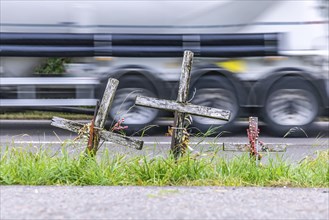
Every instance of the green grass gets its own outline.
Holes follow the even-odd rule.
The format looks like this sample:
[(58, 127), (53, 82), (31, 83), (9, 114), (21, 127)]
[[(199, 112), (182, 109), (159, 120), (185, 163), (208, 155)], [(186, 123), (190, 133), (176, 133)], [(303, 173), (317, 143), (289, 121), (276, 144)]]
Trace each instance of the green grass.
[(96, 158), (91, 158), (69, 155), (65, 149), (56, 154), (40, 149), (35, 152), (20, 148), (10, 148), (2, 151), (1, 155), (0, 176), (0, 185), (20, 184), (27, 185), (108, 185), (115, 186), (119, 185), (160, 186), (171, 186), (175, 185), (192, 186), (279, 186), (302, 187), (329, 187), (329, 182), (328, 159), (329, 151), (318, 151), (315, 158), (308, 158), (298, 163), (290, 164), (278, 157), (272, 158), (264, 165), (256, 166), (255, 161), (251, 160), (247, 154), (243, 156), (233, 158), (229, 160), (218, 156), (212, 156), (192, 159), (188, 154), (176, 162), (172, 157), (161, 157), (149, 158), (145, 156), (133, 156), (129, 157), (119, 154), (113, 155), (106, 149)]

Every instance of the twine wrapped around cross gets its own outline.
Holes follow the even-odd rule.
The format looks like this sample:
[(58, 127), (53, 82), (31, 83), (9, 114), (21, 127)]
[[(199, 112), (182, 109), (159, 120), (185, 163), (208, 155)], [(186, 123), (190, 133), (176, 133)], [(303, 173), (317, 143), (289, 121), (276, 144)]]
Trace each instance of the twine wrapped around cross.
[[(96, 108), (95, 114), (93, 119), (91, 123), (86, 125), (73, 121), (57, 117), (53, 117), (51, 125), (77, 133), (80, 135), (88, 136), (87, 153), (88, 153), (94, 156), (99, 148), (100, 139), (101, 140), (113, 142), (120, 145), (126, 146), (137, 149), (137, 150), (141, 150), (143, 146), (143, 141), (137, 140), (115, 133), (105, 130), (104, 128), (108, 115), (109, 110), (112, 104), (117, 87), (119, 83), (118, 79), (109, 78), (102, 100), (98, 108)], [(89, 129), (82, 129), (87, 127)]]
[(211, 118), (224, 120), (228, 121), (230, 117), (230, 111), (214, 108), (202, 106), (194, 105), (187, 102), (189, 91), (189, 87), (191, 75), (191, 71), (193, 58), (193, 52), (189, 51), (184, 51), (184, 54), (181, 71), (179, 87), (177, 99), (176, 101), (153, 98), (142, 96), (137, 96), (136, 99), (135, 104), (139, 106), (149, 107), (159, 109), (175, 112), (174, 122), (172, 135), (171, 148), (175, 158), (178, 159), (184, 152), (183, 146), (184, 136), (184, 121), (187, 114), (195, 115), (200, 116)]

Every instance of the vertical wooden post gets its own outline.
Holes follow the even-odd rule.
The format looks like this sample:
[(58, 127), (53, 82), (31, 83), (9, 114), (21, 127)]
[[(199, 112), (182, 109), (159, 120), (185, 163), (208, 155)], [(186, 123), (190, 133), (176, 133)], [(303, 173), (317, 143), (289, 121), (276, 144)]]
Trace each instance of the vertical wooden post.
[(94, 129), (95, 125), (94, 122), (95, 124), (95, 118), (96, 118), (99, 107), (99, 99), (96, 104), (96, 106), (94, 112), (93, 118), (90, 125), (89, 132), (89, 136), (87, 144), (87, 150), (86, 148), (87, 152), (85, 153), (88, 153), (93, 152), (94, 146), (94, 138), (95, 140), (94, 136), (96, 133)]
[(101, 128), (103, 128), (105, 125), (108, 115), (109, 110), (111, 107), (115, 94), (116, 90), (118, 86), (119, 82), (117, 79), (110, 78), (108, 81), (103, 97), (96, 116), (95, 122), (95, 126)]
[[(189, 91), (190, 73), (192, 65), (193, 57), (193, 52), (189, 51), (184, 51), (184, 55), (181, 69), (181, 73), (178, 93), (177, 100), (178, 103), (186, 103), (186, 102), (188, 98)], [(180, 112), (176, 111), (175, 113), (174, 120), (174, 124), (171, 145), (171, 150), (176, 160), (183, 153), (182, 150), (182, 146), (184, 123), (185, 113)]]
[(247, 130), (249, 140), (250, 148), (250, 156), (256, 159), (256, 164), (258, 164), (258, 160), (260, 159), (259, 148), (259, 141), (258, 139), (259, 135), (258, 122), (258, 118), (256, 117), (249, 117), (249, 127), (248, 132)]
[[(109, 110), (111, 107), (119, 81), (115, 79), (111, 78), (110, 78), (105, 89), (103, 97), (95, 117), (94, 120), (94, 127), (100, 128), (103, 129), (105, 125), (108, 115)], [(91, 155), (95, 155), (99, 147), (100, 137), (97, 130), (95, 129), (94, 128), (94, 133), (92, 136), (92, 140), (89, 142), (92, 142), (92, 151), (88, 151)]]

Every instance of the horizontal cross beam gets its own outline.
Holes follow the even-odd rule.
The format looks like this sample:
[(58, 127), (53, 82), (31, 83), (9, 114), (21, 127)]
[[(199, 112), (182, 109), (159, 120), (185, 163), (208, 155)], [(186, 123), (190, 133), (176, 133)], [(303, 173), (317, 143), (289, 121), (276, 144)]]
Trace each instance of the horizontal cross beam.
[[(250, 152), (250, 144), (242, 143), (223, 143), (223, 151), (227, 151), (244, 152)], [(287, 145), (285, 144), (265, 144), (261, 146), (260, 145), (259, 152), (285, 152), (286, 150)]]
[[(101, 139), (119, 144), (121, 145), (128, 146), (135, 149), (140, 150), (142, 149), (143, 145), (143, 141), (130, 139), (131, 138), (122, 135), (111, 132), (104, 130), (98, 129), (100, 128), (95, 127), (94, 129), (96, 129), (100, 130), (99, 133)], [(77, 133), (84, 127), (84, 124), (83, 124), (69, 120), (57, 117), (53, 117), (51, 124), (53, 126), (68, 130)], [(83, 135), (88, 135), (88, 132)]]
[(209, 117), (211, 118), (224, 120), (228, 121), (230, 117), (230, 111), (219, 109), (203, 106), (194, 105), (189, 103), (181, 103), (174, 101), (154, 98), (142, 96), (137, 96), (136, 99), (135, 104), (141, 106), (148, 107), (165, 110), (172, 111), (176, 111), (180, 112), (194, 115), (199, 116)]

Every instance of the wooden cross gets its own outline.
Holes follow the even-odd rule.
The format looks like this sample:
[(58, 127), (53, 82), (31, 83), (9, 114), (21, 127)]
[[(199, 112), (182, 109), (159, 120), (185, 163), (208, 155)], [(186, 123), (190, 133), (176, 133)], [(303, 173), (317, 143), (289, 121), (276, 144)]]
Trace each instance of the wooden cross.
[(98, 108), (96, 108), (95, 114), (93, 119), (90, 125), (89, 124), (85, 125), (80, 123), (57, 117), (53, 117), (51, 125), (74, 132), (80, 135), (89, 136), (88, 144), (87, 148), (87, 152), (91, 154), (91, 155), (95, 155), (99, 147), (99, 143), (101, 139), (105, 141), (109, 141), (118, 144), (131, 147), (136, 149), (141, 150), (143, 146), (143, 141), (135, 140), (125, 136), (119, 134), (104, 130), (104, 128), (108, 115), (109, 110), (112, 104), (114, 97), (119, 81), (113, 78), (109, 78), (102, 100)]
[(176, 159), (184, 153), (182, 147), (183, 140), (184, 134), (184, 123), (186, 114), (190, 114), (194, 115), (207, 117), (224, 120), (228, 121), (230, 116), (230, 111), (208, 107), (194, 105), (187, 102), (189, 88), (191, 65), (192, 67), (193, 52), (189, 51), (184, 51), (184, 56), (182, 64), (180, 80), (178, 94), (176, 101), (166, 100), (159, 99), (141, 96), (137, 96), (136, 99), (135, 104), (141, 106), (148, 107), (170, 111), (175, 112), (174, 123), (171, 145), (171, 149)]
[(262, 158), (260, 152), (282, 152), (286, 151), (286, 145), (284, 144), (266, 144), (260, 141), (259, 140), (258, 118), (256, 117), (249, 117), (249, 129), (247, 129), (248, 139), (249, 139), (249, 143), (223, 143), (223, 150), (226, 151), (248, 152), (249, 152), (251, 157), (255, 159), (258, 165), (258, 161)]

